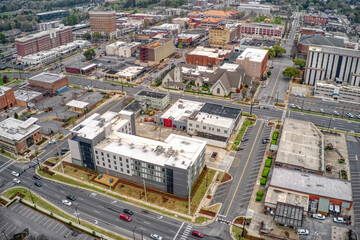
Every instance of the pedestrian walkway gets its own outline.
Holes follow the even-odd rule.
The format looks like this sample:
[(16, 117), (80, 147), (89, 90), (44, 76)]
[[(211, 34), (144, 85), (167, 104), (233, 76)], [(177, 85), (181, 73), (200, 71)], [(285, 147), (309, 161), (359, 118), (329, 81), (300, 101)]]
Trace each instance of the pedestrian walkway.
[(191, 231), (193, 226), (192, 224), (188, 224), (180, 238), (182, 240), (186, 240), (188, 236)]
[(15, 161), (14, 160), (10, 160), (4, 163), (5, 164), (0, 165), (0, 173), (4, 171), (15, 163)]

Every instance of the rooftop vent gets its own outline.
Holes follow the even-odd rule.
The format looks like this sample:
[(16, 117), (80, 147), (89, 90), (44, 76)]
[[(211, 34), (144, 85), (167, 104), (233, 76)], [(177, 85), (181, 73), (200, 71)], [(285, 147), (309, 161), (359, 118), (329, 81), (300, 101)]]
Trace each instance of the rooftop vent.
[(134, 143), (130, 143), (129, 147), (130, 145), (130, 149), (133, 149), (134, 147)]

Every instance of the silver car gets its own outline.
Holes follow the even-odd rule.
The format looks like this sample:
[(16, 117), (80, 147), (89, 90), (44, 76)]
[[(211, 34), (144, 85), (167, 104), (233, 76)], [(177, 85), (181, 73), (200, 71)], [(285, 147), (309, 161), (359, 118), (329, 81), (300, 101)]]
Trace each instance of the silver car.
[(337, 111), (333, 111), (333, 114), (337, 116), (339, 116), (339, 113)]
[(318, 110), (322, 113), (325, 113), (324, 109), (321, 108), (321, 109)]

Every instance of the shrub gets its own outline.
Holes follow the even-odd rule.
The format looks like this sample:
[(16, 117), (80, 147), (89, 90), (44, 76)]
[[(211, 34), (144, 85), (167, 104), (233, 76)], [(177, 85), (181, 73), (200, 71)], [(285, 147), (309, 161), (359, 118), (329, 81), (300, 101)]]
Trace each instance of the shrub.
[(262, 197), (257, 196), (256, 199), (257, 203), (258, 202), (262, 200)]
[(263, 177), (262, 177), (260, 181), (260, 185), (266, 185), (266, 181), (267, 179)]
[(267, 178), (268, 174), (270, 169), (268, 167), (264, 167), (263, 174), (261, 175), (265, 178)]
[(270, 155), (267, 156), (268, 159), (272, 159), (274, 157)]
[(261, 190), (257, 191), (257, 195), (258, 197), (262, 197), (264, 193), (262, 192), (264, 191)]
[(272, 140), (272, 145), (276, 145), (276, 140)]
[(339, 163), (344, 163), (344, 159), (340, 158), (342, 159), (339, 159)]
[(272, 160), (271, 159), (267, 159), (265, 165), (265, 167), (270, 167), (271, 165)]

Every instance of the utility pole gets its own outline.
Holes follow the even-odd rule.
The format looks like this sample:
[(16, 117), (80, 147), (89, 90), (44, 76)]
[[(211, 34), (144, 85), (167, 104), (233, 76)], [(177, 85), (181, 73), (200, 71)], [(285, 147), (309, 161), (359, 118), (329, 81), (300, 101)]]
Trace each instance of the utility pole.
[(303, 100), (301, 110), (302, 113), (304, 105), (304, 100)]
[(82, 54), (79, 54), (78, 65), (79, 70), (81, 77), (82, 89), (84, 86), (84, 81), (81, 68), (80, 65), (80, 55)]
[(345, 107), (344, 105), (341, 117), (343, 117), (345, 108)]
[(328, 130), (330, 130), (330, 127), (332, 119), (331, 117), (330, 119), (328, 127)]
[(58, 153), (60, 160), (60, 162), (63, 175), (64, 174), (64, 170), (62, 160), (62, 156), (59, 149), (58, 142), (59, 141), (55, 140), (56, 141), (56, 145)]
[(78, 211), (77, 211), (79, 204), (77, 204), (75, 208), (77, 217), (78, 219), (78, 223), (81, 224), (80, 222), (79, 215)]
[(145, 179), (143, 179), (144, 189), (145, 195), (145, 199), (147, 203), (147, 195), (146, 188)]
[(250, 116), (251, 118), (252, 111), (253, 101), (251, 101), (250, 112)]
[(31, 192), (31, 187), (33, 186), (32, 184), (29, 188), (29, 192), (31, 197), (31, 199), (35, 207), (35, 203)]
[(133, 239), (135, 240), (135, 229), (138, 227), (134, 227), (133, 232)]

